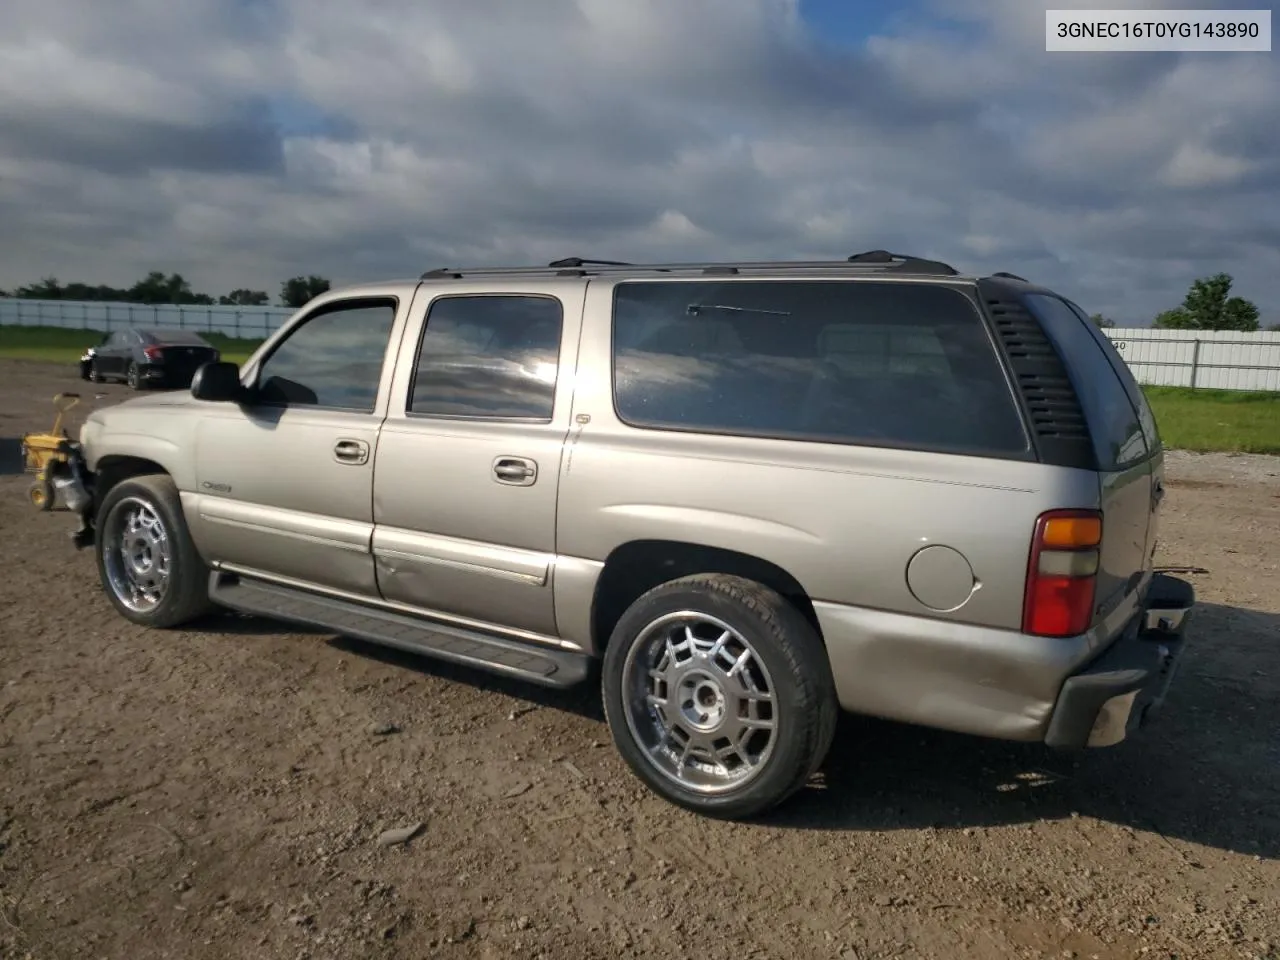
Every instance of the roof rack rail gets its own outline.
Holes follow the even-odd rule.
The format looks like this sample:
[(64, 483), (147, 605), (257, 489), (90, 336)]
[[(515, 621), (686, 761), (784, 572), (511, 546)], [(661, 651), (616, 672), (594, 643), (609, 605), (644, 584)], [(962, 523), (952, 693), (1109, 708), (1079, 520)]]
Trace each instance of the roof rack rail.
[(944, 262), (907, 255), (892, 253), (882, 249), (878, 249), (848, 256), (848, 262), (863, 264), (879, 264), (898, 267), (907, 271), (955, 276), (959, 272)]
[(959, 273), (947, 263), (877, 250), (854, 255), (842, 260), (807, 260), (647, 263), (633, 263), (572, 257), (554, 261), (546, 266), (440, 268), (429, 270), (421, 275), (421, 279), (461, 279), (465, 277), (576, 277), (625, 273), (699, 273), (705, 276), (731, 276), (756, 272), (789, 271), (827, 273), (875, 271), (940, 276), (954, 276)]
[(1029, 282), (1025, 278), (1015, 274), (1001, 271), (992, 274), (992, 277), (1010, 279), (1026, 283)]

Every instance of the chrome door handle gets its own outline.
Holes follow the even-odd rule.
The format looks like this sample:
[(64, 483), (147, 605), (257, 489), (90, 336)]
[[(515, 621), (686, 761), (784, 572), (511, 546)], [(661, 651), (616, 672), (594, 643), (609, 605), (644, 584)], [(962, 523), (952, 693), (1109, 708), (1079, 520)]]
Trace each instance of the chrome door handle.
[(350, 439), (341, 439), (336, 442), (333, 453), (335, 460), (343, 464), (361, 465), (367, 462), (369, 455), (369, 446), (365, 441)]
[(493, 473), (496, 480), (505, 484), (525, 486), (531, 485), (535, 482), (537, 474), (537, 465), (532, 459), (518, 457), (504, 457), (496, 458), (493, 464)]

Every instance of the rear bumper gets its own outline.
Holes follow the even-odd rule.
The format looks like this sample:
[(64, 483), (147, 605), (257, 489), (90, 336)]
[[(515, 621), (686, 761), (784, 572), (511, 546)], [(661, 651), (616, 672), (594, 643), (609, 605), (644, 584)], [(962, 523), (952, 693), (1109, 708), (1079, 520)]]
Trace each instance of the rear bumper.
[(147, 382), (158, 385), (175, 386), (189, 386), (194, 376), (197, 367), (179, 367), (160, 364), (146, 364), (139, 367), (140, 373)]
[(1153, 579), (1144, 610), (1117, 641), (1088, 666), (1065, 680), (1045, 736), (1046, 745), (1062, 749), (1109, 746), (1120, 742), (1146, 724), (1162, 706), (1185, 646), (1185, 629), (1195, 604), (1194, 588), (1187, 582), (1158, 573)]
[(826, 645), (840, 706), (847, 711), (980, 736), (1019, 741), (1048, 743), (1056, 747), (1100, 746), (1128, 734), (1158, 707), (1181, 650), (1183, 631), (1194, 603), (1194, 590), (1181, 580), (1154, 574), (1143, 603), (1127, 615), (1122, 612), (1087, 636), (1045, 639), (1007, 630), (815, 601), (814, 606)]

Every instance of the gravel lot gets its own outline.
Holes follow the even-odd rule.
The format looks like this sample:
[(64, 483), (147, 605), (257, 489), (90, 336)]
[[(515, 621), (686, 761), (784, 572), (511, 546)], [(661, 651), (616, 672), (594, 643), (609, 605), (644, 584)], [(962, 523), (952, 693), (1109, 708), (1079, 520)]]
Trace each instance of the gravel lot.
[[(122, 621), (101, 594), (90, 553), (72, 550), (68, 513), (40, 514), (25, 502), (26, 476), (0, 476), (0, 526), (5, 544), (0, 582), (0, 957), (64, 958), (649, 957), (745, 958), (1030, 957), (1280, 957), (1280, 459), (1172, 453), (1160, 563), (1204, 567), (1192, 645), (1160, 721), (1140, 739), (1072, 762), (1045, 751), (847, 717), (819, 781), (764, 825), (714, 823), (671, 808), (639, 787), (609, 745), (596, 691), (555, 694), (259, 620), (219, 616), (188, 632), (150, 632)], [(55, 390), (81, 389), (89, 407), (125, 398), (123, 387), (83, 385), (65, 368), (0, 360), (0, 439), (49, 426)], [(380, 845), (384, 830), (422, 824), (406, 844)]]

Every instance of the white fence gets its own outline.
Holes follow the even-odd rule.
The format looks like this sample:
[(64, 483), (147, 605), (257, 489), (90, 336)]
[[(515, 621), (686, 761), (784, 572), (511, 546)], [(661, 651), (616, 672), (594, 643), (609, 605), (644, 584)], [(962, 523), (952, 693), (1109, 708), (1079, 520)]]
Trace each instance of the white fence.
[[(1105, 331), (1142, 384), (1258, 391), (1280, 391), (1280, 332), (1237, 333), (1114, 327)], [(156, 306), (120, 303), (0, 298), (0, 325), (69, 327), (108, 331), (130, 326), (177, 327), (249, 338), (263, 338), (280, 326), (294, 311), (288, 307)]]
[(1262, 332), (1248, 333), (1221, 331), (1163, 330), (1143, 328), (1112, 328), (1105, 331), (1112, 340), (1139, 382), (1144, 384), (1251, 391), (1280, 391), (1280, 332)]
[(295, 312), (292, 308), (267, 306), (257, 307), (186, 305), (147, 305), (110, 302), (0, 298), (0, 325), (47, 326), (109, 331), (127, 327), (176, 327), (245, 338), (265, 338)]

